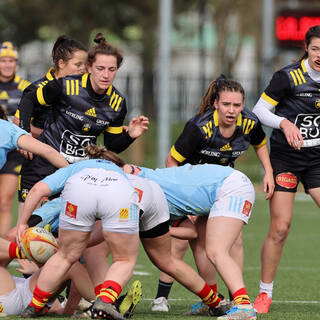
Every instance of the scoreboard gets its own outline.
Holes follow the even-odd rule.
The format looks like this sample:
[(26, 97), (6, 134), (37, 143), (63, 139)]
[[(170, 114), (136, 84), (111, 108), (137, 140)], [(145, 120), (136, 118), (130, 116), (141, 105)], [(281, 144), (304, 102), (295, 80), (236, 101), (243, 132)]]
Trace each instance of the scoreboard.
[(320, 8), (316, 10), (308, 11), (297, 9), (286, 9), (280, 11), (276, 18), (275, 25), (275, 35), (277, 40), (280, 47), (302, 47), (305, 35), (309, 28), (316, 25), (320, 25)]

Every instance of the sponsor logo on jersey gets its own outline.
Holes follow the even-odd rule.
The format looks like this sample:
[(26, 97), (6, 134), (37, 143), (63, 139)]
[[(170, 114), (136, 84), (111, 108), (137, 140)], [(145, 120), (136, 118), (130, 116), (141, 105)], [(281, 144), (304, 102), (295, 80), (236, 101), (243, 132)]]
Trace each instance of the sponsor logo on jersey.
[(66, 110), (66, 114), (73, 118), (77, 120), (83, 121), (84, 117), (81, 115), (79, 115), (70, 111)]
[(246, 200), (243, 206), (242, 211), (243, 214), (249, 217), (253, 204), (250, 201)]
[(316, 99), (315, 103), (315, 107), (318, 109), (320, 109), (320, 99)]
[(292, 189), (296, 187), (298, 182), (297, 179), (297, 178), (293, 173), (289, 172), (284, 172), (286, 173), (281, 173), (277, 175), (275, 180), (278, 185), (287, 189)]
[(312, 97), (312, 93), (306, 92), (300, 92), (302, 93), (297, 93), (296, 96), (301, 97)]
[(201, 150), (200, 153), (208, 156), (219, 157), (220, 157), (221, 153), (222, 152), (213, 151), (205, 150)]
[(65, 215), (69, 216), (68, 217), (76, 219), (77, 214), (77, 210), (78, 206), (71, 203), (67, 201), (65, 211)]
[(89, 109), (84, 113), (87, 115), (92, 117), (96, 117), (96, 112), (94, 107)]
[(82, 128), (82, 131), (87, 132), (91, 129), (91, 125), (89, 123), (85, 123)]
[(96, 124), (100, 126), (105, 126), (109, 125), (110, 122), (105, 120), (97, 119), (96, 120)]
[[(318, 114), (298, 114), (295, 120), (295, 124), (299, 129), (304, 141), (304, 147), (314, 146), (319, 145), (320, 131), (320, 115)], [(318, 103), (320, 103), (320, 99), (318, 99)]]
[(238, 157), (244, 153), (246, 151), (233, 151), (232, 153), (232, 157)]
[(120, 208), (119, 215), (119, 220), (122, 222), (129, 221), (129, 208), (122, 208), (121, 210)]
[(230, 143), (227, 143), (227, 144), (221, 147), (220, 150), (221, 151), (231, 151), (232, 150), (232, 146), (231, 148)]

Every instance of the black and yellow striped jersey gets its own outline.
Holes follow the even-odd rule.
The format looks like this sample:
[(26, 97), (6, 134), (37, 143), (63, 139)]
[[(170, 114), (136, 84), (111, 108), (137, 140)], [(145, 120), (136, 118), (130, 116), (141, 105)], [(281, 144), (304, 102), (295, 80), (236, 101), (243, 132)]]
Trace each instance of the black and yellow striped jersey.
[[(268, 86), (260, 97), (275, 107), (275, 114), (286, 118), (295, 124), (299, 128), (306, 146), (310, 142), (320, 138), (320, 84), (312, 79), (307, 72), (304, 59), (295, 63), (289, 65), (276, 72), (273, 76)], [(271, 137), (271, 144), (291, 148), (288, 144), (282, 129), (273, 129)], [(320, 144), (316, 148), (320, 149)]]
[[(47, 105), (45, 108), (39, 104), (37, 104), (36, 106), (35, 104), (32, 114), (31, 121), (32, 125), (38, 128), (44, 129), (44, 127), (47, 120), (49, 125), (51, 118), (51, 106)], [(53, 74), (53, 70), (54, 69), (50, 68), (44, 77), (41, 78), (33, 82), (24, 90), (23, 95), (24, 95), (32, 91), (36, 91), (38, 88), (42, 87), (55, 78)], [(15, 115), (19, 120), (20, 118), (20, 108), (23, 108), (23, 105), (19, 105), (19, 106), (15, 114)]]
[[(98, 95), (93, 91), (88, 73), (81, 75), (75, 75), (57, 79), (50, 81), (45, 85), (25, 95), (21, 101), (22, 108), (20, 110), (20, 126), (29, 132), (29, 126), (31, 113), (33, 105), (40, 104), (45, 108), (48, 104), (52, 106), (52, 119), (38, 139), (50, 145), (61, 153), (70, 163), (82, 160), (85, 156), (84, 148), (89, 145), (96, 143), (96, 138), (102, 133), (106, 133), (109, 140), (117, 139), (118, 135), (123, 137), (119, 142), (123, 148), (127, 147), (133, 140), (129, 138), (127, 134), (123, 135), (123, 122), (127, 111), (125, 99), (115, 87), (111, 85), (104, 94)], [(112, 149), (112, 144), (107, 144), (110, 150), (119, 151), (116, 147)]]
[(220, 132), (219, 127), (218, 111), (213, 108), (208, 110), (201, 117), (199, 114), (190, 119), (185, 126), (183, 131), (171, 149), (170, 154), (174, 158), (181, 164), (187, 163), (196, 164), (204, 163), (225, 165), (229, 165), (233, 166), (235, 160), (243, 153), (247, 150), (250, 144), (258, 148), (267, 143), (265, 134), (257, 117), (250, 110), (244, 109), (240, 114), (237, 120), (237, 124), (234, 134), (229, 138), (224, 137)]
[(7, 116), (9, 116), (9, 118), (13, 118), (14, 115), (17, 109), (24, 90), (26, 88), (30, 85), (30, 82), (21, 78), (17, 75), (15, 75), (13, 79), (11, 81), (7, 82), (1, 82), (0, 80), (0, 104), (5, 107)]

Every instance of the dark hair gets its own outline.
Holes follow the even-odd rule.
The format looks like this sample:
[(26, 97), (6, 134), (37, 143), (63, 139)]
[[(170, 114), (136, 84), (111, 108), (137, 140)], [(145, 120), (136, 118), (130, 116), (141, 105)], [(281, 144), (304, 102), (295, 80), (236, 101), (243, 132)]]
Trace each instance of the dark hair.
[(240, 92), (242, 95), (244, 100), (245, 98), (245, 93), (243, 88), (240, 83), (237, 82), (233, 80), (227, 78), (223, 75), (221, 74), (216, 80), (212, 81), (209, 85), (206, 93), (201, 99), (200, 104), (199, 115), (203, 115), (207, 110), (212, 108), (215, 100), (219, 100), (220, 96), (220, 93), (223, 91)]
[(87, 60), (89, 65), (92, 65), (95, 60), (96, 60), (96, 56), (97, 54), (110, 55), (116, 57), (117, 61), (117, 67), (119, 68), (121, 65), (123, 60), (123, 56), (119, 49), (118, 49), (106, 41), (106, 40), (102, 33), (98, 33), (95, 37), (94, 42), (98, 44), (94, 46), (89, 50), (88, 55), (88, 60)]
[(101, 159), (108, 160), (120, 167), (124, 167), (125, 163), (118, 155), (113, 152), (109, 151), (106, 147), (102, 146), (92, 145), (88, 145), (90, 146), (85, 147), (85, 151), (89, 158), (90, 159)]
[[(312, 39), (312, 38), (317, 37), (315, 38), (320, 38), (320, 25), (317, 25), (312, 27), (306, 32), (305, 39), (305, 46), (308, 47)], [(305, 49), (303, 56), (298, 60), (306, 59), (308, 57), (308, 53)]]
[(72, 58), (74, 52), (79, 51), (83, 51), (87, 52), (87, 48), (80, 42), (76, 40), (68, 38), (68, 36), (64, 35), (60, 35), (56, 40), (52, 50), (52, 59), (54, 64), (54, 68), (58, 71), (58, 63), (61, 58), (64, 62), (66, 62)]
[(7, 119), (6, 110), (6, 106), (4, 105), (0, 105), (0, 119), (7, 120), (9, 119)]

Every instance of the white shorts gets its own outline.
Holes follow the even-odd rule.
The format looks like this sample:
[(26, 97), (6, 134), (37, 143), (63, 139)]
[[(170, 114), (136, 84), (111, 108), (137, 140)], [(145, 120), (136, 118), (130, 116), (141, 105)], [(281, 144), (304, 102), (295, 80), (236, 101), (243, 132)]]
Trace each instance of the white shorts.
[(230, 176), (225, 179), (221, 187), (218, 188), (216, 194), (216, 199), (213, 206), (210, 211), (209, 218), (214, 217), (222, 216), (235, 218), (239, 219), (243, 221), (247, 224), (249, 220), (252, 210), (253, 205), (255, 200), (255, 193), (253, 185), (247, 176), (242, 173), (242, 172), (235, 170)]
[(30, 290), (29, 283), (31, 277), (27, 279), (15, 277), (13, 277), (16, 284), (16, 288), (9, 294), (0, 296), (0, 309), (4, 309), (1, 311), (8, 315), (19, 315), (28, 305), (31, 302), (33, 294)]
[(103, 230), (113, 232), (132, 234), (139, 232), (139, 217), (138, 194), (131, 185), (126, 177), (120, 173), (114, 171), (95, 168), (87, 168), (68, 178), (61, 196), (64, 202), (59, 218), (60, 219), (59, 228), (66, 230), (74, 230), (87, 232), (91, 231), (96, 220), (101, 218)]
[(137, 176), (131, 175), (127, 175), (130, 182), (134, 188), (138, 191), (139, 195), (140, 207), (143, 212), (140, 216), (139, 229), (140, 233), (141, 232), (147, 231), (152, 229), (158, 225), (166, 221), (169, 221), (170, 217), (167, 201), (163, 191), (158, 184), (148, 179)]

